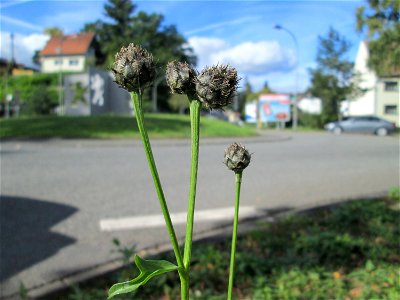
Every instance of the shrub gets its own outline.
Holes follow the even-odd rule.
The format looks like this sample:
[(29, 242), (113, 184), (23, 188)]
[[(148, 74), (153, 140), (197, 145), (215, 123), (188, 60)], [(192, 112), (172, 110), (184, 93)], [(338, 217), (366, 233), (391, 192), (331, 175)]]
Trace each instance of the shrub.
[(299, 121), (299, 125), (303, 127), (314, 128), (323, 128), (323, 124), (324, 125), (320, 115), (315, 115), (306, 113), (299, 111), (299, 118), (298, 116)]
[[(13, 76), (5, 78), (6, 77), (0, 78), (0, 103), (4, 102), (7, 94), (11, 94), (18, 98), (21, 108), (21, 114), (49, 114), (56, 105), (58, 85), (58, 74), (35, 74), (33, 75)], [(7, 85), (7, 91), (5, 88)]]
[(26, 103), (26, 107), (27, 109), (26, 113), (40, 115), (48, 115), (52, 113), (54, 109), (58, 104), (57, 97), (56, 93), (48, 87), (43, 85), (44, 86), (38, 86), (32, 89), (32, 93), (30, 97)]

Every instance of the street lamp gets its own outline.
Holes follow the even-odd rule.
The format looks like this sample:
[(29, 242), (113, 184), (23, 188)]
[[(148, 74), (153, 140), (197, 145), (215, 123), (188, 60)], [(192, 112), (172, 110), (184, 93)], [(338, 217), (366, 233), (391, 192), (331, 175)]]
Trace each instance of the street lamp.
[(161, 76), (154, 81), (152, 91), (152, 109), (155, 114), (158, 110), (157, 99), (157, 88), (160, 83), (165, 79), (165, 76)]
[(62, 70), (63, 58), (62, 54), (63, 42), (63, 35), (61, 35), (60, 38), (60, 46), (56, 48), (56, 53), (58, 56), (57, 61), (58, 59), (59, 69), (59, 89), (58, 98), (60, 109), (60, 115), (62, 115), (64, 114), (63, 95), (63, 85)]
[(274, 29), (281, 30), (282, 30), (288, 33), (292, 38), (295, 44), (296, 50), (297, 64), (296, 68), (295, 83), (295, 93), (293, 111), (293, 116), (292, 129), (296, 129), (298, 124), (298, 110), (297, 106), (298, 90), (299, 72), (298, 74), (299, 56), (299, 48), (297, 40), (295, 36), (291, 31), (286, 28), (278, 24), (274, 26)]

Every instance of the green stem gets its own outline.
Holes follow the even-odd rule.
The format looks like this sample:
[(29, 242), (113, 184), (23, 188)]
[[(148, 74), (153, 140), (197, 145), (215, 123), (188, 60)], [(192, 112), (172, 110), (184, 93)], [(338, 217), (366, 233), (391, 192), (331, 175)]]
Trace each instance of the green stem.
[(191, 167), (190, 184), (188, 202), (187, 217), (186, 232), (184, 252), (184, 264), (187, 275), (188, 282), (189, 284), (189, 274), (191, 255), (193, 233), (196, 189), (197, 178), (198, 168), (199, 146), (200, 117), (201, 106), (201, 102), (196, 99), (190, 99), (190, 109), (191, 131)]
[(141, 94), (136, 93), (132, 91), (131, 97), (134, 107), (135, 114), (139, 130), (141, 136), (145, 151), (149, 166), (156, 190), (159, 201), (161, 208), (166, 224), (169, 235), (177, 262), (180, 269), (179, 273), (180, 273), (181, 278), (186, 278), (186, 272), (184, 267), (183, 260), (178, 243), (165, 198), (159, 177), (155, 163), (149, 139), (144, 124), (144, 120), (143, 111), (141, 108)]
[(230, 263), (229, 280), (228, 291), (227, 300), (232, 300), (233, 283), (234, 279), (235, 256), (236, 250), (237, 231), (238, 225), (239, 212), (239, 208), (240, 192), (242, 176), (242, 172), (235, 173), (236, 179), (235, 203), (234, 223), (233, 224), (232, 243), (231, 254)]

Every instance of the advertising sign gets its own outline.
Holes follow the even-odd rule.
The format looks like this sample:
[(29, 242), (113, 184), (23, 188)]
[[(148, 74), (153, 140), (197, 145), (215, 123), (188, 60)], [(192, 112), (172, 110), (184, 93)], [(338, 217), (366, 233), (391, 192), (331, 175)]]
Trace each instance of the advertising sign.
[[(261, 94), (259, 97), (259, 108), (260, 118), (261, 122), (286, 122), (290, 121), (291, 117), (290, 112), (290, 96), (287, 94)], [(253, 123), (257, 122), (256, 117), (257, 103), (254, 102), (247, 105), (245, 110), (246, 112), (246, 122)]]

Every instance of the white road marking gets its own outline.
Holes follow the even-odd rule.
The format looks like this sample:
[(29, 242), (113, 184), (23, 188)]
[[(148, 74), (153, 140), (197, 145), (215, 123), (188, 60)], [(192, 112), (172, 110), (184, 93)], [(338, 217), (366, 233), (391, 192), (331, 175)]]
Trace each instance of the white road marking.
[[(101, 231), (110, 231), (125, 230), (160, 227), (165, 226), (164, 216), (160, 214), (158, 215), (153, 215), (129, 217), (110, 219), (106, 219), (100, 220), (100, 227)], [(233, 206), (228, 208), (223, 208), (206, 210), (196, 211), (195, 214), (195, 222), (218, 221), (233, 221), (234, 211)], [(239, 218), (241, 219), (251, 217), (261, 216), (263, 214), (254, 207), (248, 207), (244, 206), (239, 208)], [(171, 220), (174, 225), (185, 224), (186, 222), (186, 212), (181, 213), (171, 213)]]

